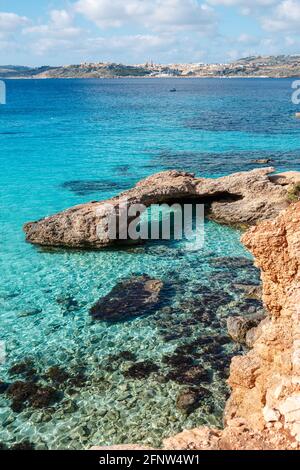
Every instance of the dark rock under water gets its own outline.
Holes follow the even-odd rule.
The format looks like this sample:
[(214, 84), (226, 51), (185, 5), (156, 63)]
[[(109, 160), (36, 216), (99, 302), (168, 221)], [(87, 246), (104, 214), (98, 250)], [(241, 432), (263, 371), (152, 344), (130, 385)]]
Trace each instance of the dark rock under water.
[(132, 319), (138, 316), (149, 314), (158, 303), (163, 285), (162, 281), (153, 279), (146, 275), (141, 276), (134, 276), (127, 280), (122, 281), (115, 286), (109, 294), (99, 300), (90, 310), (92, 317), (96, 320), (103, 320), (111, 323), (124, 321)]
[(117, 183), (112, 181), (90, 180), (76, 180), (64, 182), (61, 186), (61, 188), (65, 189), (72, 192), (78, 196), (84, 196), (95, 193), (100, 192), (106, 192), (114, 190), (123, 190), (128, 189), (128, 184), (123, 184), (120, 182)]

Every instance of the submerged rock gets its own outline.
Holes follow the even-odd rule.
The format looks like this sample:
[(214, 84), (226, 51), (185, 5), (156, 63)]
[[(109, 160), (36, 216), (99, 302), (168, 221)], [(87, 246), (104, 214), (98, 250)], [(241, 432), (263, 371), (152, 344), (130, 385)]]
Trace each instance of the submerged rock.
[(59, 394), (54, 388), (47, 386), (42, 386), (37, 384), (33, 382), (28, 382), (18, 381), (9, 385), (6, 392), (8, 396), (12, 401), (11, 407), (13, 411), (18, 412), (22, 411), (25, 407), (41, 408), (48, 407), (52, 405), (57, 402), (60, 398)]
[(112, 181), (88, 180), (76, 180), (72, 181), (67, 181), (62, 184), (61, 187), (70, 191), (79, 196), (84, 196), (98, 192), (105, 192), (113, 190), (111, 189), (118, 190), (123, 190), (128, 188), (128, 185), (126, 185)]
[(152, 362), (148, 360), (149, 361), (139, 362), (130, 367), (127, 371), (124, 372), (124, 376), (127, 378), (138, 379), (143, 379), (149, 377), (151, 374), (159, 371), (159, 367), (155, 364)]
[(58, 297), (56, 300), (57, 303), (61, 305), (62, 309), (66, 312), (72, 312), (79, 309), (81, 307), (80, 306), (77, 300), (70, 296), (63, 297), (62, 295), (62, 297)]
[(127, 280), (122, 281), (115, 286), (109, 294), (102, 298), (90, 309), (90, 313), (95, 320), (103, 320), (111, 323), (129, 320), (141, 315), (149, 314), (158, 303), (160, 298), (160, 293), (163, 286), (163, 282), (159, 280), (153, 279), (146, 275), (141, 276), (134, 276)]
[(9, 386), (9, 384), (4, 382), (0, 380), (0, 394), (2, 394), (6, 392)]
[(211, 258), (210, 263), (211, 264), (217, 267), (228, 268), (242, 268), (253, 267), (253, 262), (251, 259), (244, 257), (218, 257), (216, 258)]
[(19, 451), (30, 451), (35, 450), (35, 447), (33, 443), (32, 444), (29, 440), (25, 440), (23, 441), (13, 445), (14, 446), (10, 447), (10, 450)]
[(176, 405), (177, 409), (178, 409), (186, 414), (189, 414), (195, 411), (199, 406), (201, 402), (205, 397), (210, 395), (210, 391), (209, 393), (208, 389), (206, 394), (204, 389), (189, 388), (182, 391), (178, 396), (176, 401)]
[(54, 383), (59, 384), (64, 384), (70, 378), (70, 374), (62, 368), (58, 366), (53, 366), (47, 370), (46, 374), (45, 374), (47, 378), (51, 379)]
[(210, 326), (215, 319), (217, 311), (220, 307), (225, 305), (232, 301), (232, 296), (225, 291), (220, 289), (214, 289), (205, 288), (205, 291), (200, 294), (192, 296), (194, 298), (187, 299), (181, 302), (179, 308), (183, 311), (191, 314), (193, 319), (196, 319), (201, 322), (205, 325)]
[(37, 308), (30, 310), (26, 311), (22, 311), (18, 313), (18, 317), (20, 318), (33, 316), (38, 315), (41, 313), (42, 313), (42, 309), (38, 308)]
[(129, 351), (120, 351), (119, 353), (112, 355), (108, 356), (107, 361), (109, 363), (113, 362), (126, 361), (132, 361), (132, 362), (136, 361), (136, 356), (133, 352)]
[(264, 159), (255, 159), (251, 161), (251, 163), (264, 164), (268, 164), (272, 162), (272, 159), (268, 158)]
[(23, 376), (28, 379), (30, 378), (34, 378), (37, 372), (35, 368), (33, 360), (29, 359), (27, 359), (21, 362), (17, 363), (15, 363), (9, 370), (9, 374), (13, 376), (15, 375), (19, 375)]
[(166, 356), (162, 358), (162, 362), (170, 366), (180, 367), (184, 366), (189, 367), (193, 365), (194, 361), (193, 357), (189, 356), (185, 356), (178, 354), (176, 354), (172, 356)]
[[(117, 213), (118, 220), (120, 203), (126, 204), (129, 209), (132, 204), (142, 204), (147, 207), (153, 204), (159, 204), (171, 202), (183, 202), (192, 199), (196, 202), (206, 204), (210, 209), (210, 217), (222, 223), (254, 225), (259, 221), (272, 218), (289, 205), (287, 197), (288, 191), (287, 185), (276, 184), (270, 179), (269, 174), (274, 172), (274, 168), (264, 168), (234, 174), (217, 179), (203, 178), (195, 178), (193, 174), (173, 170), (159, 173), (142, 180), (132, 189), (127, 191), (112, 199), (101, 202), (92, 202), (80, 205), (39, 221), (25, 224), (24, 229), (27, 241), (35, 244), (44, 246), (93, 249), (115, 244), (118, 240), (118, 235), (111, 238), (108, 228), (108, 224)], [(128, 216), (127, 221), (127, 226), (131, 220)]]
[(233, 286), (236, 290), (244, 292), (244, 297), (247, 299), (261, 300), (262, 298), (262, 286), (260, 285), (246, 284), (234, 284)]
[(166, 375), (167, 380), (171, 380), (184, 385), (193, 385), (197, 386), (203, 383), (211, 383), (211, 372), (207, 369), (200, 365), (196, 365), (189, 368), (184, 365), (173, 369)]
[(68, 385), (72, 386), (75, 388), (79, 388), (84, 387), (87, 381), (87, 377), (84, 371), (82, 370), (80, 371), (79, 371), (69, 378), (68, 383)]
[(43, 408), (48, 407), (54, 404), (58, 401), (60, 397), (57, 390), (51, 387), (47, 386), (43, 387), (39, 387), (36, 392), (36, 393), (31, 396), (29, 402), (30, 406), (34, 408)]
[(38, 386), (32, 382), (28, 382), (18, 381), (13, 383), (8, 387), (7, 391), (7, 395), (11, 398), (12, 402), (12, 407), (13, 411), (18, 412), (22, 411), (28, 404), (30, 398), (37, 392)]
[(240, 299), (234, 301), (227, 305), (225, 309), (222, 309), (222, 313), (223, 317), (236, 317), (240, 316), (244, 318), (251, 318), (251, 315), (255, 317), (255, 315), (265, 317), (266, 313), (264, 309), (262, 301), (254, 298), (241, 297)]

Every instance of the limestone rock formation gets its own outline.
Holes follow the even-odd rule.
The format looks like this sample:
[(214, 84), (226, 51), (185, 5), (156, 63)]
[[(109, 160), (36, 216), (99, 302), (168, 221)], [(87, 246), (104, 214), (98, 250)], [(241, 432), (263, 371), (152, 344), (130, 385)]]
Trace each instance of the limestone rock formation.
[(227, 404), (224, 416), (224, 430), (212, 429), (205, 427), (185, 431), (164, 441), (164, 448), (170, 450), (269, 450), (273, 449), (284, 450), (300, 450), (300, 202), (291, 206), (273, 221), (266, 221), (251, 229), (244, 235), (242, 240), (255, 257), (257, 266), (261, 269), (263, 285), (263, 300), (272, 318), (263, 321), (258, 327), (260, 331), (254, 339), (253, 349), (246, 355), (235, 357), (232, 361), (229, 382), (231, 389), (231, 396)]
[(298, 446), (283, 433), (279, 433), (275, 430), (265, 429), (261, 431), (249, 429), (247, 421), (240, 419), (232, 419), (224, 430), (214, 429), (206, 427), (190, 430), (186, 430), (175, 436), (164, 440), (164, 449), (169, 450), (201, 450), (203, 451), (214, 450), (293, 450)]
[(232, 361), (229, 382), (232, 392), (226, 407), (224, 418), (225, 429), (221, 430), (201, 428), (184, 432), (163, 442), (166, 449), (227, 450), (237, 450), (300, 449), (300, 202), (280, 214), (274, 221), (266, 221), (251, 229), (244, 235), (242, 240), (255, 257), (257, 266), (261, 268), (263, 285), (263, 299), (272, 319), (266, 319), (258, 326), (256, 334), (253, 339), (253, 348), (247, 355), (235, 357)]
[(259, 325), (261, 321), (266, 317), (263, 311), (262, 313), (256, 313), (244, 316), (235, 316), (227, 318), (227, 328), (229, 335), (234, 341), (242, 344), (246, 342), (246, 337), (248, 333)]
[(227, 405), (226, 418), (239, 417), (246, 419), (249, 425), (255, 429), (263, 430), (266, 426), (283, 430), (300, 443), (300, 331), (299, 327), (300, 299), (300, 202), (282, 213), (273, 221), (265, 222), (249, 230), (243, 237), (244, 244), (248, 247), (255, 257), (257, 266), (261, 268), (263, 284), (263, 300), (272, 317), (272, 321), (263, 325), (261, 334), (248, 355), (233, 359), (229, 382), (233, 390), (231, 397)]
[[(116, 237), (112, 237), (108, 229), (109, 222), (116, 216), (118, 223), (117, 239), (122, 229), (122, 223), (119, 216), (122, 205), (130, 208), (134, 204), (142, 204), (147, 207), (153, 204), (176, 202), (189, 202), (192, 198), (195, 202), (208, 204), (210, 209), (210, 217), (217, 221), (228, 224), (240, 224), (253, 225), (260, 221), (273, 218), (289, 204), (287, 196), (290, 182), (282, 176), (284, 183), (280, 179), (273, 182), (269, 175), (274, 172), (274, 168), (264, 168), (246, 172), (238, 173), (216, 179), (204, 178), (195, 178), (193, 174), (175, 171), (167, 171), (153, 175), (139, 182), (133, 189), (126, 191), (113, 199), (101, 202), (93, 202), (77, 206), (36, 222), (28, 222), (24, 227), (27, 241), (36, 244), (46, 246), (88, 249), (97, 249), (116, 243)], [(131, 218), (125, 219), (126, 231)]]

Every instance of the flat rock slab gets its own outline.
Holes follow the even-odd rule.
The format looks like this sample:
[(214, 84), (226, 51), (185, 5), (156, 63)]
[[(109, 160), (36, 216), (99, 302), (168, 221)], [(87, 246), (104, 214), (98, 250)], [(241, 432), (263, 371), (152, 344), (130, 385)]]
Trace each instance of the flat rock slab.
[[(272, 167), (237, 173), (216, 179), (210, 178), (197, 178), (192, 174), (173, 170), (159, 173), (142, 180), (133, 188), (107, 201), (95, 201), (77, 206), (41, 220), (25, 224), (24, 229), (27, 241), (42, 246), (87, 249), (98, 249), (116, 244), (119, 234), (115, 237), (110, 236), (107, 223), (111, 220), (112, 212), (118, 217), (120, 203), (125, 204), (129, 208), (134, 204), (141, 204), (147, 207), (153, 204), (158, 204), (189, 201), (191, 200), (209, 207), (209, 217), (219, 222), (232, 225), (254, 225), (260, 221), (274, 218), (285, 208), (289, 205), (288, 192), (296, 176), (282, 174), (279, 179), (273, 180), (269, 175), (275, 171)], [(130, 221), (128, 217), (127, 227)]]

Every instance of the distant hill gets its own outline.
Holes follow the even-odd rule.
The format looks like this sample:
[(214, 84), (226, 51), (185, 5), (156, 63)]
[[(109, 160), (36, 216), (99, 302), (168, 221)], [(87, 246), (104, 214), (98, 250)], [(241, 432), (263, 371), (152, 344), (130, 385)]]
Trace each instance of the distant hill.
[(300, 77), (300, 55), (290, 56), (279, 55), (281, 56), (265, 56), (249, 57), (243, 58), (231, 63), (219, 64), (172, 64), (166, 65), (154, 64), (128, 65), (109, 63), (85, 63), (78, 65), (70, 65), (54, 67), (48, 66), (33, 68), (22, 66), (0, 66), (0, 78), (6, 79), (13, 78), (102, 78), (141, 77), (272, 77), (276, 78), (293, 77)]

